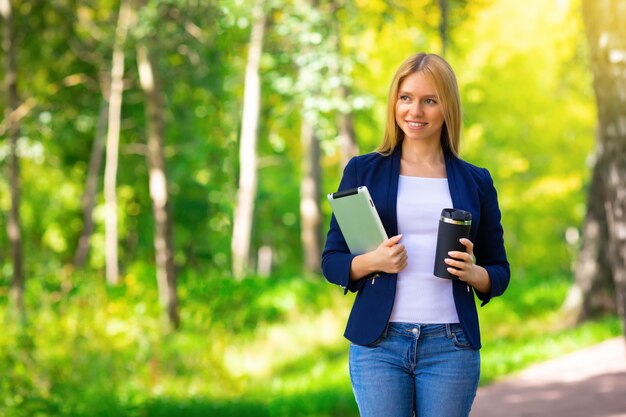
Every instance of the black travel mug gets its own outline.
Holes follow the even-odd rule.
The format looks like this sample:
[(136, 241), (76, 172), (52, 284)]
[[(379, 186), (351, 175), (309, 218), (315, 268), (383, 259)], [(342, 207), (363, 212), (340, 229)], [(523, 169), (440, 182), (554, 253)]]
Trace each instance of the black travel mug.
[(457, 279), (459, 278), (447, 271), (449, 265), (444, 262), (445, 258), (451, 258), (448, 254), (449, 251), (458, 251), (465, 252), (467, 248), (458, 241), (462, 238), (468, 238), (471, 226), (471, 213), (463, 210), (451, 208), (444, 208), (441, 213), (438, 231), (434, 270), (434, 275), (441, 278), (452, 279)]

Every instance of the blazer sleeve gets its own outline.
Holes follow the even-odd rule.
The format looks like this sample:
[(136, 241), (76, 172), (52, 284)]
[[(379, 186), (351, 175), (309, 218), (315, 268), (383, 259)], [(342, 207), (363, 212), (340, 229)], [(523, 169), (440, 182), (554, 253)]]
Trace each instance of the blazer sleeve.
[(476, 239), (474, 243), (474, 254), (476, 258), (476, 263), (486, 269), (489, 275), (491, 282), (491, 290), (489, 294), (476, 292), (477, 296), (482, 302), (481, 306), (485, 305), (493, 297), (502, 295), (508, 286), (510, 279), (510, 269), (505, 250), (503, 235), (503, 229), (501, 223), (501, 214), (498, 203), (496, 190), (493, 183), (492, 177), (487, 169), (483, 169), (484, 176), (482, 180), (481, 217)]
[[(322, 256), (322, 271), (326, 279), (330, 282), (341, 286), (344, 290), (344, 294), (349, 291), (356, 292), (361, 288), (365, 281), (364, 279), (353, 281), (350, 280), (350, 269), (353, 258), (357, 255), (351, 254), (349, 249), (334, 215), (332, 215), (324, 249)], [(339, 191), (357, 187), (358, 183), (356, 164), (356, 157), (353, 157), (348, 163), (344, 169), (343, 175), (339, 187)]]

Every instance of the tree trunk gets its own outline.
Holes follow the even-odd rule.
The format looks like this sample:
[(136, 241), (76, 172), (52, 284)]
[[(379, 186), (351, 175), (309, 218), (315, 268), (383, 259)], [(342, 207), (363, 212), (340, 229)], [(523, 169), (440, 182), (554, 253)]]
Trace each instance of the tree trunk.
[(300, 193), (301, 235), (303, 247), (304, 267), (305, 271), (313, 273), (319, 271), (321, 259), (321, 228), (320, 185), (321, 181), (320, 158), (320, 146), (319, 141), (315, 134), (312, 124), (307, 120), (305, 115), (302, 120), (301, 135), (302, 159), (302, 175)]
[(118, 253), (117, 204), (116, 185), (119, 151), (119, 145), (124, 68), (124, 47), (132, 16), (130, 0), (122, 0), (119, 13), (112, 59), (111, 80), (109, 99), (108, 128), (106, 151), (106, 162), (104, 178), (105, 214), (105, 243), (106, 275), (107, 283), (114, 285), (119, 284)]
[(606, 162), (598, 160), (594, 166), (593, 174), (587, 197), (587, 212), (582, 231), (582, 244), (575, 270), (575, 281), (570, 289), (563, 306), (563, 311), (569, 325), (575, 325), (589, 319), (597, 318), (608, 312), (615, 312), (615, 287), (610, 263), (607, 255), (608, 245), (608, 233), (606, 211), (604, 205), (604, 181), (602, 174)]
[[(358, 144), (356, 140), (352, 110), (352, 106), (348, 104), (350, 96), (350, 89), (343, 81), (339, 89), (340, 99), (343, 104), (340, 109), (338, 122), (339, 126), (339, 145), (341, 165), (339, 168), (341, 173), (343, 169), (350, 159), (358, 154), (359, 150)], [(333, 75), (343, 80), (342, 67), (341, 23), (337, 17), (337, 13), (342, 7), (341, 1), (333, 0), (331, 4), (332, 29), (335, 41), (334, 46), (337, 57), (330, 70)]]
[(74, 258), (74, 263), (75, 267), (79, 268), (83, 267), (86, 261), (89, 250), (89, 242), (93, 229), (94, 224), (93, 219), (93, 211), (95, 206), (98, 187), (98, 180), (101, 167), (104, 148), (108, 110), (108, 100), (103, 96), (100, 106), (97, 125), (86, 178), (84, 194), (83, 193), (81, 204), (83, 212), (83, 228), (78, 243)]
[(140, 42), (137, 47), (137, 59), (141, 86), (146, 96), (146, 116), (148, 143), (148, 155), (150, 190), (153, 206), (155, 234), (154, 239), (159, 297), (160, 304), (168, 327), (175, 329), (179, 328), (178, 299), (176, 289), (175, 274), (173, 258), (172, 225), (171, 211), (168, 196), (168, 191), (164, 152), (164, 121), (163, 110), (164, 104), (160, 85), (155, 73), (155, 66), (146, 45)]
[[(347, 112), (341, 112), (339, 119), (339, 135), (341, 159), (341, 163), (340, 172), (343, 172), (343, 169), (351, 158), (359, 153), (359, 147), (356, 138), (354, 127), (353, 115), (351, 109)], [(341, 90), (342, 101), (347, 102), (350, 94), (348, 87), (342, 85)]]
[(626, 93), (626, 27), (622, 18), (626, 15), (626, 0), (583, 0), (583, 12), (587, 37), (590, 46), (592, 69), (594, 77), (594, 87), (598, 110), (597, 149), (598, 163), (595, 169), (600, 169), (603, 182), (603, 198), (608, 234), (608, 245), (607, 254), (613, 275), (616, 291), (617, 310), (621, 317), (625, 320), (626, 302)]
[(257, 132), (261, 97), (259, 71), (265, 25), (265, 17), (263, 9), (263, 1), (259, 1), (253, 11), (254, 20), (252, 28), (245, 75), (245, 79), (241, 134), (239, 152), (239, 185), (233, 223), (232, 249), (232, 263), (233, 275), (240, 280), (248, 271), (249, 265), (251, 234), (257, 183)]
[(448, 40), (448, 23), (449, 7), (448, 0), (438, 0), (438, 4), (440, 12), (440, 21), (438, 29), (441, 45), (441, 56), (445, 56), (447, 48)]
[(11, 250), (13, 273), (10, 289), (10, 300), (21, 320), (25, 320), (24, 292), (25, 286), (25, 277), (23, 269), (23, 261), (20, 214), (20, 165), (17, 153), (17, 142), (19, 137), (20, 123), (17, 113), (19, 105), (19, 98), (17, 88), (17, 48), (14, 29), (14, 22), (10, 0), (0, 0), (0, 10), (4, 23), (2, 46), (5, 57), (5, 71), (4, 88), (6, 97), (5, 121), (7, 134), (9, 141), (9, 180), (11, 203), (7, 224), (7, 232)]

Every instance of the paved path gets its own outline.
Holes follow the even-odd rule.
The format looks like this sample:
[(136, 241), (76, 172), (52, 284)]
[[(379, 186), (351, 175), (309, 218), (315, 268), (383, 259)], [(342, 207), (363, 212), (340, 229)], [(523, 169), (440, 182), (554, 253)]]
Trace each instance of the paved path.
[(623, 336), (599, 344), (532, 367), (497, 383), (479, 389), (470, 417), (626, 417), (626, 349)]

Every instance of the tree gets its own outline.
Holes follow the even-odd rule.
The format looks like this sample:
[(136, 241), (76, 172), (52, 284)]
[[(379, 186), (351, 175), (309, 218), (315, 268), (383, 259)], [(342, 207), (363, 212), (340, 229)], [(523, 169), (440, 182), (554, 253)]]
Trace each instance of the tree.
[[(356, 156), (359, 152), (359, 146), (356, 137), (354, 126), (354, 117), (353, 117), (352, 109), (340, 112), (339, 121), (339, 142), (341, 161), (340, 172), (343, 172), (343, 169), (352, 157)], [(341, 88), (341, 98), (343, 102), (347, 102), (350, 96), (350, 88), (343, 84)]]
[(105, 208), (106, 216), (105, 220), (106, 238), (106, 278), (108, 283), (114, 285), (119, 283), (118, 255), (117, 248), (118, 242), (117, 217), (117, 193), (116, 188), (119, 151), (119, 143), (121, 119), (121, 110), (123, 89), (124, 63), (124, 47), (132, 16), (130, 0), (122, 0), (120, 7), (116, 31), (111, 70), (111, 84), (109, 96), (109, 111), (106, 153), (106, 161), (104, 179)]
[(321, 258), (321, 225), (320, 190), (321, 176), (320, 161), (321, 153), (319, 139), (315, 133), (315, 112), (304, 110), (301, 124), (302, 174), (300, 188), (301, 237), (303, 246), (303, 262), (304, 270), (308, 272), (315, 272), (319, 270)]
[[(341, 70), (338, 66), (340, 61), (339, 57), (340, 39), (338, 26), (333, 17), (340, 6), (335, 2), (322, 2), (310, 0), (302, 3), (300, 12), (301, 24), (295, 29), (299, 34), (300, 43), (296, 60), (298, 71), (297, 90), (302, 101), (300, 138), (301, 144), (300, 216), (303, 257), (303, 269), (307, 272), (318, 272), (320, 267), (322, 246), (321, 177), (321, 149), (323, 118), (324, 109), (329, 110), (334, 109), (329, 78), (334, 78), (334, 83), (340, 92), (339, 96), (344, 99), (348, 92), (341, 83)], [(346, 148), (346, 152), (350, 152), (350, 118), (343, 116), (343, 130), (333, 129), (339, 132)]]
[(335, 41), (334, 47), (338, 58), (332, 68), (333, 75), (342, 81), (339, 91), (341, 106), (339, 110), (338, 130), (340, 159), (340, 163), (339, 172), (343, 172), (343, 169), (350, 159), (359, 153), (359, 148), (355, 133), (353, 111), (352, 107), (348, 104), (351, 97), (351, 90), (346, 81), (347, 75), (342, 73), (340, 66), (345, 58), (342, 53), (341, 36), (341, 23), (338, 17), (338, 13), (339, 9), (347, 7), (338, 0), (331, 0), (331, 13), (332, 18), (331, 25), (332, 30)]
[(615, 311), (615, 287), (611, 265), (608, 253), (608, 229), (604, 204), (602, 174), (596, 162), (587, 197), (587, 211), (582, 230), (583, 243), (579, 253), (575, 273), (574, 282), (569, 291), (562, 308), (570, 325), (578, 324), (590, 319), (596, 318), (606, 313)]
[(101, 167), (105, 141), (107, 118), (109, 109), (108, 104), (108, 100), (103, 96), (101, 102), (97, 122), (96, 129), (85, 182), (85, 189), (81, 200), (81, 204), (83, 212), (83, 227), (79, 239), (77, 248), (74, 257), (74, 265), (77, 267), (82, 267), (86, 261), (89, 249), (89, 241), (94, 227), (93, 212), (95, 206), (98, 187), (98, 180)]
[(444, 56), (446, 55), (447, 46), (448, 42), (448, 0), (438, 0), (438, 5), (440, 12), (440, 21), (438, 29), (440, 39), (441, 43), (441, 55)]
[(9, 176), (11, 203), (7, 225), (7, 232), (11, 248), (13, 272), (10, 291), (10, 297), (19, 315), (23, 318), (25, 314), (24, 297), (25, 277), (23, 269), (23, 261), (20, 216), (20, 166), (17, 151), (17, 142), (19, 137), (20, 123), (19, 111), (20, 103), (17, 86), (17, 47), (15, 36), (13, 15), (10, 0), (0, 0), (0, 10), (4, 23), (2, 48), (5, 55), (5, 70), (4, 89), (6, 96), (5, 121), (5, 127), (9, 140)]
[(598, 305), (596, 289), (606, 289), (605, 279), (608, 274), (612, 273), (616, 295), (617, 312), (625, 320), (626, 302), (626, 123), (626, 95), (626, 27), (623, 23), (623, 18), (626, 14), (626, 0), (583, 0), (583, 11), (586, 33), (590, 49), (594, 88), (598, 112), (597, 141), (593, 179), (590, 190), (588, 212), (583, 230), (583, 247), (576, 271), (576, 281), (570, 301), (575, 298), (575, 291), (582, 292), (579, 318), (592, 314), (592, 307)]
[(157, 280), (160, 304), (169, 325), (175, 329), (179, 327), (178, 301), (176, 289), (175, 274), (173, 255), (171, 206), (169, 200), (164, 152), (164, 109), (163, 96), (151, 54), (146, 44), (146, 39), (141, 39), (137, 46), (137, 58), (140, 82), (146, 97), (147, 151), (149, 170), (149, 188), (153, 204), (154, 224), (155, 233), (154, 240), (157, 274)]
[(239, 162), (240, 168), (236, 207), (234, 213), (232, 245), (232, 265), (233, 275), (237, 278), (242, 278), (248, 270), (253, 213), (257, 186), (257, 131), (261, 100), (259, 70), (265, 26), (265, 15), (263, 9), (263, 1), (258, 1), (253, 10), (253, 20), (248, 57), (245, 73), (245, 81), (241, 132), (239, 150)]

